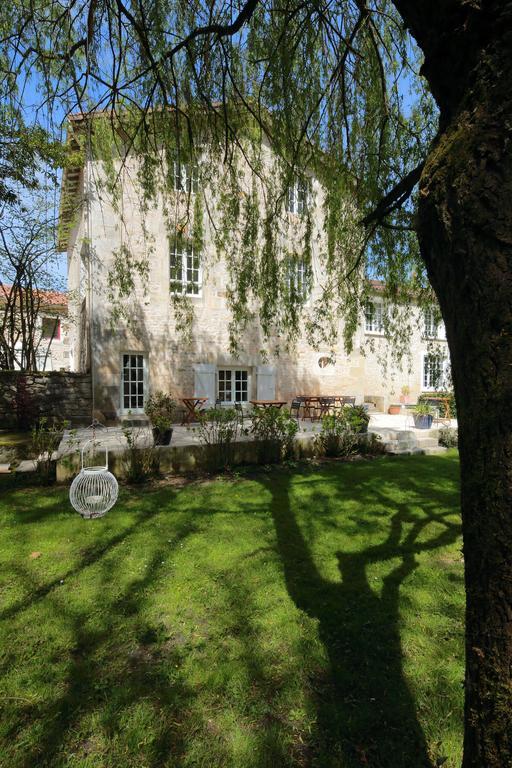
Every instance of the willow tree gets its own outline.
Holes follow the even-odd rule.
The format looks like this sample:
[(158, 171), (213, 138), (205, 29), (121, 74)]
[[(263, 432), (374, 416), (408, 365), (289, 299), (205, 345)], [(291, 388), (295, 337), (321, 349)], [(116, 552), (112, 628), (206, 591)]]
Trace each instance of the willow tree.
[[(146, 147), (145, 200), (155, 191), (148, 143), (155, 135), (155, 115), (170, 114), (175, 129), (163, 132), (154, 148), (190, 153), (207, 140), (230, 164), (233, 145), (244, 151), (246, 136), (256, 131), (282, 159), (281, 183), (268, 196), (275, 205), (294, 177), (315, 162), (328, 192), (328, 225), (332, 234), (327, 269), (338, 276), (329, 289), (351, 318), (364, 290), (358, 280), (362, 270), (386, 279), (389, 293), (398, 302), (425, 287), (425, 272), (435, 291), (447, 329), (459, 418), (464, 549), (467, 598), (464, 768), (512, 765), (512, 596), (511, 437), (512, 345), (511, 322), (512, 193), (512, 3), (487, 0), (283, 0), (248, 0), (245, 4), (211, 0), (82, 0), (25, 0), (3, 15), (4, 45), (11, 47), (9, 78), (36, 72), (43, 100), (60, 110), (103, 110), (112, 116), (124, 146)], [(261, 257), (254, 277), (236, 271), (234, 308), (242, 320), (247, 294), (258, 293), (267, 309), (276, 273), (272, 244), (271, 205), (260, 225)], [(361, 212), (362, 246), (348, 252), (340, 201), (348, 192)], [(250, 238), (250, 208), (232, 213)]]

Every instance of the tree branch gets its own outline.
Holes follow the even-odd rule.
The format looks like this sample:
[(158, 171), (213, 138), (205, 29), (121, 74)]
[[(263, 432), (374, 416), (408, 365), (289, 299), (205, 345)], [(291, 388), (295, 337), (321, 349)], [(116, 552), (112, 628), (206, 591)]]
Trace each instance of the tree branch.
[(367, 226), (375, 222), (380, 222), (387, 216), (395, 210), (402, 206), (411, 194), (414, 188), (419, 181), (425, 162), (423, 161), (411, 171), (394, 187), (386, 194), (378, 204), (375, 209), (365, 216), (360, 223)]

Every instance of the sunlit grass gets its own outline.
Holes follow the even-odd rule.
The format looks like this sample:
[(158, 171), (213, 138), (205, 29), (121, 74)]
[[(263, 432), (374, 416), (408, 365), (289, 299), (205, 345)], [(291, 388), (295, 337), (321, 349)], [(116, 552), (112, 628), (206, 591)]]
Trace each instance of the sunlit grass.
[(458, 461), (455, 452), (443, 456), (392, 458), (258, 473), (245, 477), (135, 490), (123, 488), (117, 506), (102, 520), (84, 522), (70, 510), (66, 488), (25, 488), (3, 480), (0, 501), (0, 619), (1, 702), (0, 765), (11, 768), (79, 766), (85, 768), (152, 768), (157, 766), (251, 768), (290, 766), (419, 768), (446, 756), (445, 766), (456, 766), (460, 758), (462, 720), (463, 590), (458, 518)]

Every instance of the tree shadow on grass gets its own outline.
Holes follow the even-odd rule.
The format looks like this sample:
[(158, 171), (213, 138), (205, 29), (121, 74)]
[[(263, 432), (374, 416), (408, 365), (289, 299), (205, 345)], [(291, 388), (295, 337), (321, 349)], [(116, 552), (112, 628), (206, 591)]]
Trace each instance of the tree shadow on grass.
[[(338, 583), (326, 580), (318, 570), (296, 514), (301, 505), (293, 501), (293, 489), (290, 476), (282, 475), (273, 482), (272, 475), (263, 482), (271, 494), (271, 509), (288, 593), (297, 607), (319, 622), (319, 634), (327, 654), (330, 669), (312, 681), (318, 716), (315, 742), (311, 745), (312, 765), (328, 768), (344, 768), (366, 765), (376, 768), (430, 768), (432, 761), (421, 726), (416, 715), (415, 700), (404, 674), (400, 629), (400, 587), (419, 565), (415, 555), (454, 543), (459, 534), (459, 526), (450, 520), (454, 510), (428, 500), (428, 481), (417, 487), (414, 480), (405, 476), (400, 480), (409, 492), (406, 503), (395, 503), (378, 486), (390, 481), (382, 467), (375, 466), (375, 477), (358, 488), (357, 497), (366, 505), (382, 503), (390, 509), (388, 530), (382, 542), (369, 545), (357, 551), (340, 550), (336, 554), (341, 579)], [(387, 574), (378, 585), (372, 581), (368, 571), (373, 564), (388, 562)], [(322, 493), (317, 489), (310, 514), (322, 513)], [(360, 467), (354, 465), (340, 469), (345, 482), (351, 472), (357, 476)], [(340, 495), (348, 499), (346, 485), (342, 487), (340, 478)], [(430, 537), (429, 525), (442, 531)], [(429, 480), (435, 481), (435, 472)]]
[[(135, 741), (142, 739), (144, 747), (135, 744), (133, 751), (140, 754), (148, 768), (174, 763), (185, 750), (182, 724), (187, 715), (187, 705), (191, 695), (179, 672), (184, 649), (170, 637), (158, 637), (160, 631), (167, 632), (168, 628), (148, 626), (144, 618), (144, 609), (148, 595), (157, 587), (163, 565), (184, 540), (200, 528), (197, 515), (183, 516), (178, 524), (173, 524), (172, 542), (151, 527), (154, 518), (162, 512), (160, 504), (140, 504), (134, 521), (117, 533), (110, 531), (84, 549), (78, 563), (43, 585), (37, 585), (29, 569), (21, 566), (10, 566), (19, 583), (25, 584), (28, 596), (2, 612), (0, 618), (8, 622), (43, 599), (62, 637), (68, 638), (63, 658), (51, 659), (33, 672), (44, 681), (54, 674), (52, 665), (65, 663), (65, 673), (58, 672), (58, 688), (49, 700), (28, 704), (21, 701), (13, 704), (2, 738), (14, 741), (19, 738), (26, 726), (34, 725), (34, 729), (23, 735), (23, 755), (18, 749), (16, 765), (49, 767), (67, 764), (62, 752), (64, 748), (76, 758), (87, 760), (101, 759), (94, 731), (89, 735), (84, 722), (98, 722), (100, 741), (106, 739), (115, 752), (118, 734), (132, 728)], [(132, 537), (132, 547), (138, 547), (136, 534), (151, 531), (144, 572), (124, 582), (124, 587), (113, 591), (114, 597), (98, 614), (67, 599), (67, 588), (90, 566), (100, 567), (106, 595), (110, 593), (117, 576), (117, 560), (105, 558), (112, 550)], [(152, 723), (152, 731), (149, 735), (136, 718)], [(86, 738), (73, 744), (73, 733), (85, 734)], [(59, 511), (57, 502), (46, 509), (47, 514)]]

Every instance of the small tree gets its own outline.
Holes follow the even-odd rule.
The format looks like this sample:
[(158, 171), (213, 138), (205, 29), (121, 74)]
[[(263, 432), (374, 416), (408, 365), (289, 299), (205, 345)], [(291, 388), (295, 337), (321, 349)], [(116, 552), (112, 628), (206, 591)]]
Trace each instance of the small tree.
[[(59, 318), (54, 301), (55, 292), (61, 285), (57, 275), (59, 257), (55, 249), (53, 218), (49, 217), (42, 197), (34, 197), (32, 206), (26, 207), (18, 203), (4, 204), (0, 218), (0, 368), (6, 370), (31, 370), (44, 369), (57, 331)], [(49, 336), (43, 339), (41, 320), (44, 314), (56, 318)]]

